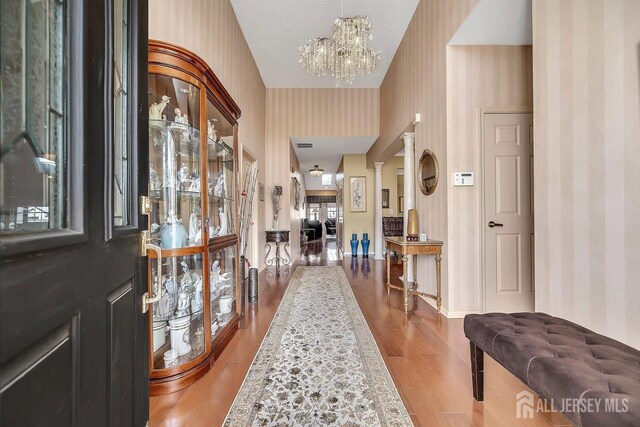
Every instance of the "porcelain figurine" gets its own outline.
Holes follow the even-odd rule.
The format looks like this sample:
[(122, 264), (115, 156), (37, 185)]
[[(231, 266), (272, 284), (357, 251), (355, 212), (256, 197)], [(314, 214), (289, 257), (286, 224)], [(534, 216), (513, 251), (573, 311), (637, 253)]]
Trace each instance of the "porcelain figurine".
[(9, 222), (9, 227), (8, 225), (9, 230), (15, 230), (16, 225), (14, 221), (13, 220)]
[(161, 190), (162, 186), (161, 181), (157, 172), (156, 167), (153, 163), (149, 165), (150, 170), (149, 175), (149, 187), (150, 191), (154, 191)]
[(192, 294), (195, 290), (195, 283), (196, 279), (190, 269), (188, 265), (185, 261), (182, 261), (181, 264), (184, 273), (180, 285), (180, 291), (184, 291), (188, 294)]
[(197, 278), (195, 284), (195, 292), (193, 297), (191, 301), (191, 307), (192, 313), (198, 312), (202, 309), (203, 305), (203, 284), (202, 277), (196, 275)]
[(177, 287), (176, 283), (174, 279), (171, 275), (167, 274), (164, 279), (164, 286), (167, 294), (175, 294), (177, 291)]
[(218, 235), (222, 236), (228, 234), (228, 225), (226, 213), (225, 213), (223, 208), (221, 207), (217, 209), (219, 210), (220, 228), (217, 234)]
[(165, 95), (163, 95), (159, 103), (154, 103), (150, 106), (149, 111), (149, 121), (160, 121), (164, 119), (162, 113), (164, 109), (165, 109), (171, 98)]
[(214, 189), (213, 192), (214, 196), (222, 198), (225, 196), (224, 186), (225, 184), (225, 178), (223, 172), (218, 172), (218, 176), (214, 185)]
[(177, 181), (179, 185), (179, 190), (184, 190), (183, 185), (187, 180), (188, 179), (189, 173), (188, 164), (185, 162), (183, 162), (180, 168), (177, 173)]
[(169, 215), (162, 227), (160, 233), (161, 245), (162, 249), (166, 249), (181, 248), (186, 246), (188, 238), (187, 232), (181, 222), (177, 218), (174, 211), (169, 211)]
[(190, 316), (184, 316), (186, 317), (168, 320), (169, 325), (171, 344), (171, 348), (176, 351), (181, 356), (191, 352), (190, 337), (190, 331), (189, 329), (191, 321)]
[(215, 124), (212, 120), (207, 120), (207, 134), (208, 138), (214, 141), (217, 141), (217, 132), (215, 129)]
[(201, 232), (201, 228), (199, 227), (199, 223), (197, 215), (195, 212), (192, 212), (189, 219), (189, 244), (192, 246), (199, 246), (202, 242)]
[(220, 228), (221, 227), (216, 226), (215, 228), (213, 225), (209, 225), (209, 235), (210, 237), (214, 237), (214, 236), (218, 235)]
[(208, 178), (207, 186), (207, 190), (209, 195), (213, 195), (214, 185), (214, 183), (212, 179), (210, 178)]
[(189, 296), (187, 292), (183, 290), (179, 293), (178, 297), (178, 301), (176, 311), (176, 316), (180, 317), (185, 316), (189, 314), (190, 304), (190, 300)]

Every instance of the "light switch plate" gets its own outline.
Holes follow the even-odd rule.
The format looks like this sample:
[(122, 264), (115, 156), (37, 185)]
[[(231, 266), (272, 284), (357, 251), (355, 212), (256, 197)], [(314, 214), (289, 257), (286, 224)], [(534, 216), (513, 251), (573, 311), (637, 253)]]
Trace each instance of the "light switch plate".
[(474, 184), (474, 176), (473, 172), (455, 172), (454, 175), (454, 186), (473, 186)]

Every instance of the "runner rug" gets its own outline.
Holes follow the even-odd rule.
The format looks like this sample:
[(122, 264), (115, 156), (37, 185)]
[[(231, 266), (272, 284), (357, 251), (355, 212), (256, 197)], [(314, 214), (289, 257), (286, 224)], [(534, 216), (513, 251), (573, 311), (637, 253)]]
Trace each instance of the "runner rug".
[(341, 267), (297, 267), (278, 310), (229, 412), (224, 425), (228, 426), (412, 426), (411, 420), (388, 371), (369, 328)]

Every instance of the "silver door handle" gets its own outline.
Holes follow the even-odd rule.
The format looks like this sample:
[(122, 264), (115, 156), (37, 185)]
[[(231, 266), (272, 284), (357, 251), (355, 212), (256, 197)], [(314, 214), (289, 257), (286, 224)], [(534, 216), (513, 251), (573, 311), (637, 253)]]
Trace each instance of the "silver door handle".
[(494, 221), (490, 221), (488, 224), (489, 228), (499, 227), (503, 227), (503, 224), (499, 223), (495, 223)]

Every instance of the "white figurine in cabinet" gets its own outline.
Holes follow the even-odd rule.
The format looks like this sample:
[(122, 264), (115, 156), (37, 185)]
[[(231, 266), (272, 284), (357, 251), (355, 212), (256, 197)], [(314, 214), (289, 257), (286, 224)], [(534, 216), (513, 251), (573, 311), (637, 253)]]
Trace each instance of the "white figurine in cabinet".
[(191, 213), (189, 220), (189, 244), (192, 246), (198, 246), (202, 244), (201, 229), (199, 226), (198, 216), (195, 211)]
[(214, 185), (213, 195), (221, 198), (225, 197), (225, 180), (224, 173), (222, 172), (218, 172), (218, 176)]
[(203, 306), (203, 281), (201, 276), (196, 275), (197, 278), (195, 284), (195, 292), (193, 297), (191, 301), (191, 308), (193, 314), (201, 310)]
[[(159, 103), (154, 103), (150, 106), (149, 111), (149, 119), (151, 122), (156, 121), (162, 121), (163, 117), (162, 113), (170, 101), (171, 98), (165, 95), (163, 95)], [(153, 125), (161, 127), (161, 123), (150, 123)]]
[(156, 167), (153, 163), (149, 165), (150, 170), (149, 175), (149, 190), (152, 191), (156, 191), (161, 190), (162, 186), (161, 181), (157, 172)]
[(215, 129), (215, 123), (211, 120), (207, 120), (207, 134), (208, 138), (214, 141), (217, 141), (217, 132)]
[(220, 227), (217, 234), (221, 236), (229, 234), (227, 216), (222, 207), (218, 208), (219, 211)]
[(177, 180), (180, 187), (180, 190), (183, 190), (182, 185), (187, 179), (189, 175), (189, 172), (188, 165), (185, 161), (181, 166), (177, 173)]

